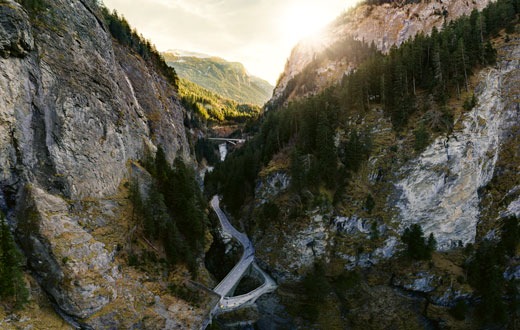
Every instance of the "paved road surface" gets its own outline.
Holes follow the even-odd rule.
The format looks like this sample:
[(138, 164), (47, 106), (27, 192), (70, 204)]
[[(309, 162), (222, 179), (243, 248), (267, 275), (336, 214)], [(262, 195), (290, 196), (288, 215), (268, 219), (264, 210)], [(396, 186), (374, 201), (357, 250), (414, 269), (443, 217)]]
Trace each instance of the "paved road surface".
[[(240, 260), (228, 274), (213, 290), (222, 297), (219, 306), (221, 310), (229, 310), (238, 308), (247, 303), (252, 303), (264, 293), (271, 292), (276, 288), (276, 283), (254, 263), (254, 247), (246, 234), (240, 232), (233, 227), (219, 206), (219, 200), (218, 196), (214, 196), (211, 201), (211, 205), (218, 217), (223, 231), (239, 241), (244, 248), (244, 252)], [(249, 268), (253, 264), (254, 270), (261, 274), (264, 279), (264, 284), (256, 289), (244, 295), (233, 297), (226, 297), (239, 282), (245, 273)]]

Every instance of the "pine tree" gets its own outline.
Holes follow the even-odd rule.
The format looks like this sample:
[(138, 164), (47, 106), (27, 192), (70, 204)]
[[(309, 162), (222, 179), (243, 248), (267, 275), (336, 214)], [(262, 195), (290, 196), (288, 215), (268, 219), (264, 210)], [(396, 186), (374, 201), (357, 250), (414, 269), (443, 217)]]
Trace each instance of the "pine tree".
[(415, 151), (420, 152), (421, 152), (428, 146), (430, 137), (428, 132), (424, 124), (421, 124), (419, 128), (414, 132), (415, 137), (414, 146)]
[(152, 239), (157, 239), (163, 233), (166, 228), (166, 225), (169, 219), (167, 208), (164, 201), (164, 197), (157, 188), (155, 184), (152, 184), (152, 187), (150, 188), (149, 195), (144, 206), (145, 213), (143, 226), (144, 232), (146, 236)]
[(27, 302), (28, 296), (28, 291), (25, 285), (24, 276), (21, 267), (22, 257), (16, 246), (12, 235), (5, 219), (4, 215), (0, 210), (0, 293), (0, 297), (3, 299), (10, 298), (14, 300), (15, 307), (20, 308)]
[(457, 83), (459, 98), (460, 96), (460, 89), (459, 84), (463, 79), (466, 92), (470, 91), (469, 90), (468, 81), (468, 65), (469, 59), (466, 53), (466, 48), (464, 44), (464, 40), (461, 38), (459, 38), (456, 51), (455, 52), (455, 61), (454, 59), (455, 66), (455, 70), (457, 74)]
[(337, 168), (337, 162), (336, 149), (334, 143), (334, 131), (329, 121), (325, 112), (320, 112), (318, 119), (316, 139), (316, 144), (317, 148), (316, 153), (318, 157), (319, 165), (319, 170), (321, 175), (321, 179), (326, 183), (327, 187), (334, 188)]
[(167, 185), (170, 172), (170, 166), (167, 159), (166, 160), (166, 155), (162, 146), (158, 146), (155, 158), (155, 176), (158, 183), (159, 187), (163, 188), (166, 184)]
[(432, 59), (433, 69), (435, 81), (435, 93), (436, 99), (443, 104), (446, 98), (444, 81), (443, 66), (441, 56), (441, 48), (437, 40), (434, 40)]
[(302, 157), (300, 150), (296, 147), (291, 154), (291, 165), (290, 169), (291, 179), (291, 188), (297, 193), (301, 192), (305, 184), (305, 168), (303, 163), (301, 159)]
[(483, 323), (496, 322), (503, 322), (506, 317), (506, 307), (502, 295), (505, 282), (503, 275), (504, 269), (503, 252), (495, 246), (490, 241), (483, 241), (479, 247), (473, 259), (469, 264), (468, 269), (468, 278), (469, 282), (477, 291), (481, 298), (478, 304), (478, 315)]
[(129, 192), (129, 199), (133, 207), (132, 210), (132, 220), (135, 220), (136, 216), (137, 216), (143, 213), (143, 202), (139, 189), (139, 183), (138, 179), (137, 179), (130, 181)]
[(16, 0), (32, 15), (33, 15), (45, 9), (45, 2), (42, 0)]
[(431, 255), (431, 253), (435, 251), (437, 247), (437, 242), (435, 238), (433, 233), (430, 233), (429, 238), (428, 236), (427, 246), (427, 250), (430, 255)]
[(423, 231), (420, 225), (416, 224), (412, 224), (410, 227), (406, 228), (401, 237), (402, 241), (407, 245), (407, 250), (406, 252), (411, 259), (424, 260), (431, 259), (431, 254), (435, 249), (437, 244), (432, 232), (426, 242)]
[(520, 242), (520, 224), (516, 216), (510, 216), (502, 221), (501, 236), (501, 245), (509, 256), (515, 256), (518, 246)]
[(484, 36), (486, 33), (485, 20), (484, 22), (483, 15), (476, 9), (474, 9), (471, 14), (470, 19), (471, 31), (472, 35), (470, 39), (470, 52), (472, 53), (471, 58), (473, 59), (472, 64), (478, 63), (485, 64), (484, 51)]
[(376, 204), (374, 199), (371, 193), (370, 195), (370, 192), (365, 200), (364, 207), (368, 214), (371, 214)]

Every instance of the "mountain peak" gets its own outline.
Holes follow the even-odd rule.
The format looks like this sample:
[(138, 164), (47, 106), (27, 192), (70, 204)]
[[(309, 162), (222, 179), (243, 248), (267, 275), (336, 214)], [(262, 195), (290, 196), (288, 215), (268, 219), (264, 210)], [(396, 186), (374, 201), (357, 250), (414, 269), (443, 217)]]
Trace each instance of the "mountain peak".
[[(320, 35), (318, 43), (311, 39), (305, 39), (301, 41), (294, 47), (274, 90), (271, 104), (278, 104), (283, 103), (293, 98), (312, 94), (338, 81), (346, 73), (350, 72), (355, 66), (351, 58), (332, 59), (329, 54), (333, 48), (345, 48), (339, 45), (349, 38), (371, 44), (384, 53), (388, 52), (392, 46), (398, 46), (410, 38), (420, 33), (429, 34), (434, 27), (441, 29), (444, 24), (464, 15), (469, 15), (473, 9), (482, 10), (491, 0), (473, 1), (466, 1), (454, 0), (389, 3), (377, 0), (360, 4), (341, 15), (324, 29)], [(309, 88), (296, 81), (299, 75), (305, 71), (305, 76), (312, 77), (314, 88)]]

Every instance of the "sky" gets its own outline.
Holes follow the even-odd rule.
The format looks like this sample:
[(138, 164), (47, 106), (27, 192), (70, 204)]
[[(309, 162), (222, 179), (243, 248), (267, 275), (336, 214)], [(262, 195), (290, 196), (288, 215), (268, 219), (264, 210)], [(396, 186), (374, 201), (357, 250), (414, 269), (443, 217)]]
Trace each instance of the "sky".
[(298, 41), (317, 32), (358, 0), (102, 0), (109, 9), (115, 9), (127, 19), (129, 23), (154, 44), (160, 52), (177, 49), (198, 52), (220, 57), (230, 61), (236, 61), (244, 64), (249, 73), (264, 79), (274, 85), (282, 71), (292, 49)]

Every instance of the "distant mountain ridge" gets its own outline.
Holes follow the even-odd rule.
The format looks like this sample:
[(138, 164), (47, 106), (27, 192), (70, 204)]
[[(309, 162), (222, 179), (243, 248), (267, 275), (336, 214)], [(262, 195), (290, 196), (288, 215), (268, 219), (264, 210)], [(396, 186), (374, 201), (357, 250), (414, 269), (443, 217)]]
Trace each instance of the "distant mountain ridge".
[(169, 54), (171, 54), (180, 57), (188, 57), (205, 58), (209, 58), (213, 57), (213, 56), (206, 54), (197, 52), (182, 50), (175, 49), (173, 50), (168, 50), (164, 53)]
[(174, 67), (179, 77), (186, 79), (216, 93), (241, 103), (247, 103), (259, 105), (261, 106), (271, 98), (274, 87), (264, 80), (249, 74), (243, 64), (236, 62), (229, 62), (223, 59), (199, 53), (178, 50), (174, 50), (163, 53), (165, 59), (168, 65)]

